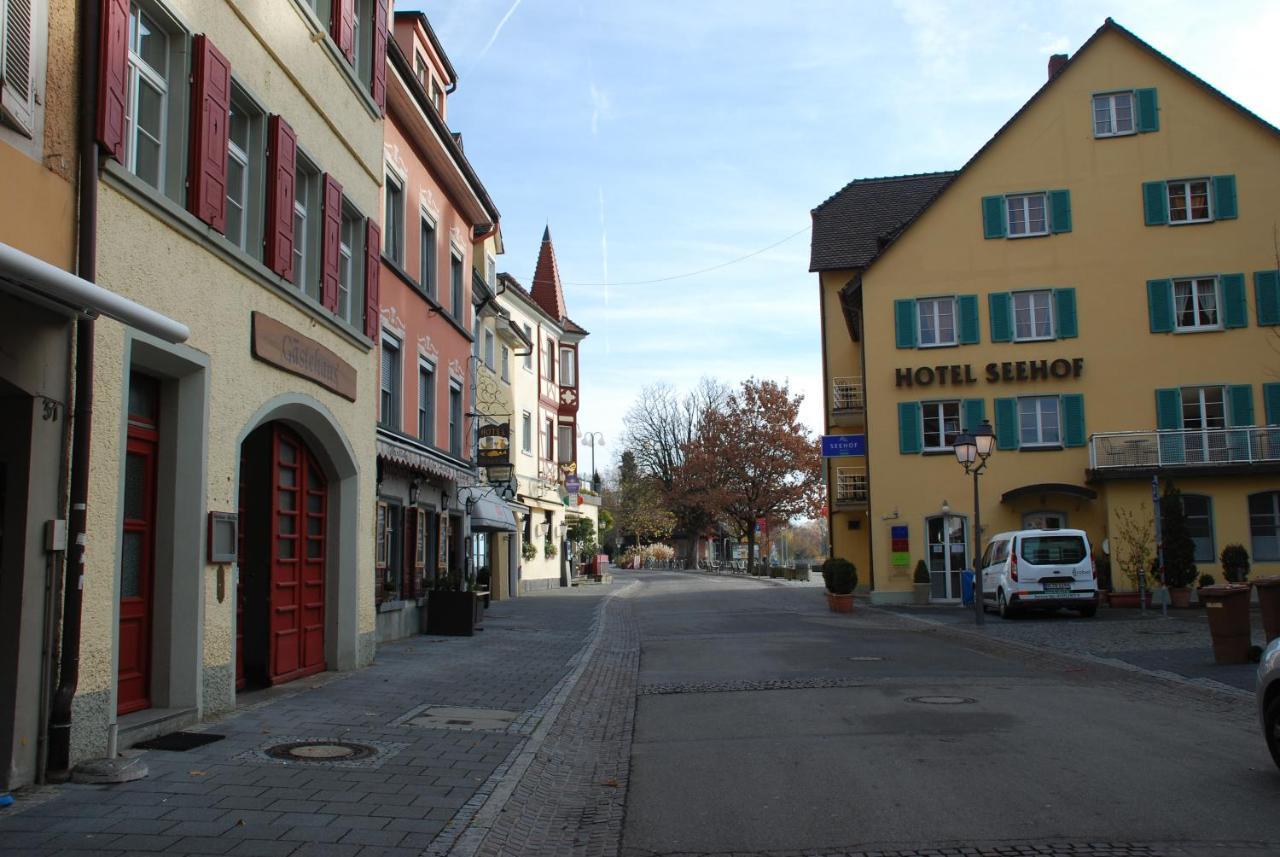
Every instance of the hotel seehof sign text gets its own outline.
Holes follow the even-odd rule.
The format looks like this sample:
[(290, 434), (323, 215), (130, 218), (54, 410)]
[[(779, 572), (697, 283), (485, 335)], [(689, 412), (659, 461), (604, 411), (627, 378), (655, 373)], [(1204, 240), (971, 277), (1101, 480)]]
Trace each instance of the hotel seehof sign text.
[(961, 386), (975, 384), (979, 381), (979, 376), (988, 383), (1029, 382), (1052, 379), (1077, 379), (1083, 374), (1084, 357), (1060, 358), (1055, 359), (991, 362), (977, 369), (973, 364), (954, 364), (895, 369), (896, 387)]

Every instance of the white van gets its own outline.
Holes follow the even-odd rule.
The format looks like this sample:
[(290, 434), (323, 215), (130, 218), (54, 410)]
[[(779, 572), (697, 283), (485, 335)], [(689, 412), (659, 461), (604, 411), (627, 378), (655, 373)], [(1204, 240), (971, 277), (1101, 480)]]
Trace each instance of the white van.
[(989, 542), (982, 558), (984, 609), (990, 604), (1005, 618), (1021, 610), (1066, 608), (1076, 610), (1084, 617), (1093, 617), (1099, 604), (1096, 573), (1087, 536), (1084, 531), (1072, 529), (1031, 529), (996, 534)]

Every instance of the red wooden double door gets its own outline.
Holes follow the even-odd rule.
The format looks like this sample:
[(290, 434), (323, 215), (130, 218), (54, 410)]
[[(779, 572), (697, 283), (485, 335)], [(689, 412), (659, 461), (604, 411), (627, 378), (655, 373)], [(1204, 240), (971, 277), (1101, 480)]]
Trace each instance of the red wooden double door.
[(256, 431), (245, 443), (241, 458), (240, 512), (241, 530), (236, 645), (237, 688), (278, 684), (325, 670), (325, 572), (328, 488), (322, 469), (302, 439), (285, 425), (271, 424)]

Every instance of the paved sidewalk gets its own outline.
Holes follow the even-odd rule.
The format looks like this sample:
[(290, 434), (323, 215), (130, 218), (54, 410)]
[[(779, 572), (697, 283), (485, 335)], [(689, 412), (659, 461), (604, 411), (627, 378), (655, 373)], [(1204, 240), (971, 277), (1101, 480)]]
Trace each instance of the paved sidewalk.
[[(376, 664), (359, 672), (324, 675), (272, 691), (226, 717), (198, 728), (227, 738), (185, 753), (148, 751), (149, 778), (116, 786), (69, 785), (20, 793), (14, 807), (0, 812), (0, 855), (136, 854), (327, 855), (404, 855), (446, 852), (493, 796), (508, 797), (525, 772), (514, 767), (522, 752), (554, 741), (556, 716), (582, 676), (585, 685), (626, 673), (598, 665), (603, 652), (638, 655), (634, 642), (602, 640), (603, 605), (626, 585), (619, 583), (554, 591), (493, 603), (482, 630), (473, 638), (416, 637), (380, 647)], [(271, 744), (318, 739), (352, 741), (375, 750), (369, 759), (301, 762), (275, 760), (262, 752)], [(456, 723), (472, 715), (452, 713), (423, 726), (434, 705), (506, 711), (509, 723)], [(520, 853), (486, 846), (484, 853)]]

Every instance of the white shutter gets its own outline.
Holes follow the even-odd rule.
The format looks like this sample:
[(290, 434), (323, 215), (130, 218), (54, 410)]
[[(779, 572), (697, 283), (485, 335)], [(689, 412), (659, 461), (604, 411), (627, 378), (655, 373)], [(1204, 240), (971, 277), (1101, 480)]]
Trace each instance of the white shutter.
[(28, 132), (33, 131), (34, 109), (32, 78), (33, 25), (33, 0), (0, 0), (0, 105), (9, 118)]

